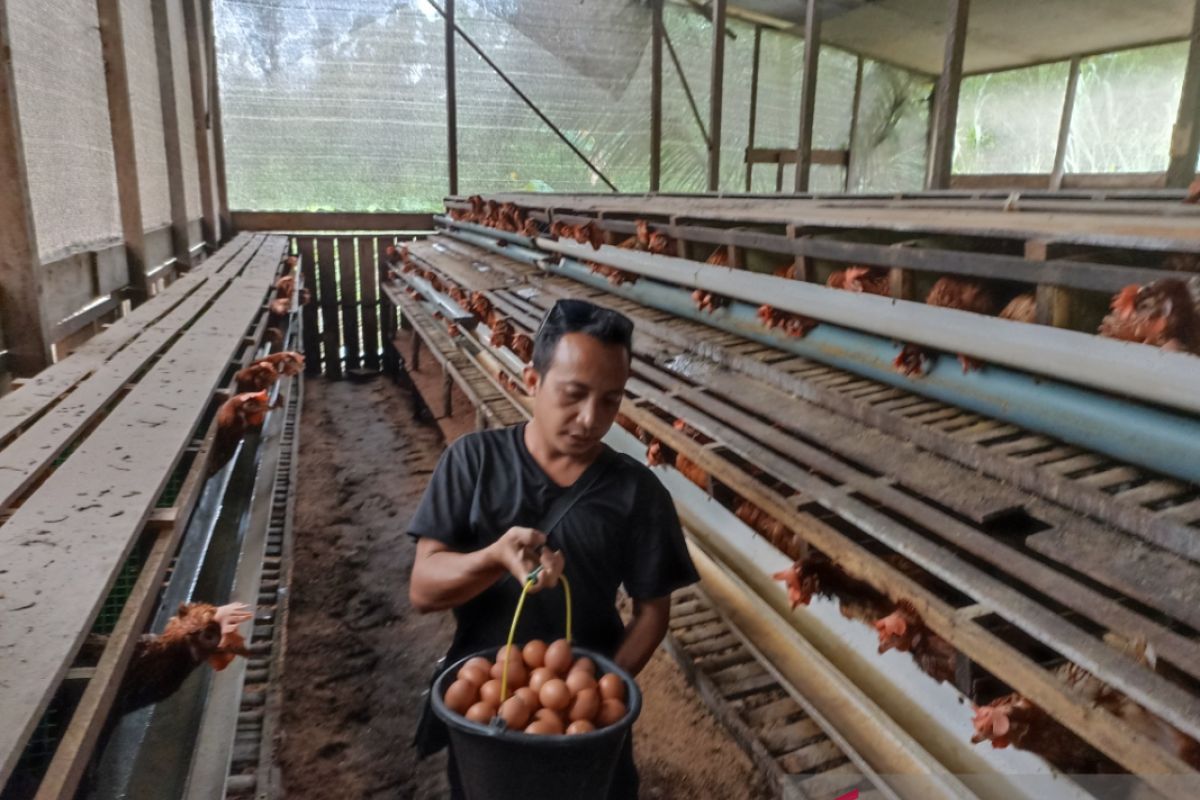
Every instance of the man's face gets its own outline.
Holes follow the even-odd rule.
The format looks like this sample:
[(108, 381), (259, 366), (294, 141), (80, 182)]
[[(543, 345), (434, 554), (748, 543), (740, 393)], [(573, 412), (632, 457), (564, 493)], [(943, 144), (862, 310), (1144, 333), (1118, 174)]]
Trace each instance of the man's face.
[(618, 411), (630, 370), (628, 351), (622, 345), (605, 343), (585, 333), (568, 333), (559, 340), (549, 367), (544, 375), (540, 375), (531, 367), (526, 367), (524, 375), (527, 387), (534, 398), (534, 413), (531, 424), (536, 425), (540, 435), (556, 452), (569, 455), (584, 455), (597, 445), (610, 428)]

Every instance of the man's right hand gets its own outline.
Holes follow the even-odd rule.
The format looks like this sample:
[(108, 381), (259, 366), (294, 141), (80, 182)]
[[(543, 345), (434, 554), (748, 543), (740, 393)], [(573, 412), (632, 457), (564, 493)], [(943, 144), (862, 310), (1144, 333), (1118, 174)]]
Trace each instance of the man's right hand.
[(547, 539), (545, 534), (533, 528), (513, 526), (488, 548), (495, 563), (503, 567), (523, 585), (532, 571), (540, 564), (543, 568), (530, 588), (529, 593), (556, 586), (563, 570), (564, 560), (561, 552), (551, 550), (545, 546)]

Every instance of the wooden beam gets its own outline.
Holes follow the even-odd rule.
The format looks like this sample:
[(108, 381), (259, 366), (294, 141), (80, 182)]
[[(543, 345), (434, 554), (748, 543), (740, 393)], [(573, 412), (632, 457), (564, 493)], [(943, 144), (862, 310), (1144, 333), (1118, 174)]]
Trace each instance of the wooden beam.
[(1070, 63), (1068, 78), (1062, 111), (1053, 167), (1050, 179), (1049, 188), (1053, 191), (1059, 191), (1062, 187), (1065, 171), (1065, 160), (1078, 85), (1080, 70), (1080, 58), (1073, 58)]
[(844, 192), (850, 192), (851, 168), (854, 159), (855, 147), (854, 142), (857, 132), (861, 102), (864, 65), (864, 60), (862, 56), (857, 56), (855, 84), (852, 103), (851, 120), (847, 144), (847, 162), (844, 183)]
[[(752, 70), (750, 93), (749, 126), (747, 143), (748, 153), (754, 150), (755, 140), (761, 48), (762, 26), (756, 24), (754, 34)], [(747, 157), (745, 177), (745, 192), (752, 192), (752, 182), (753, 164)]]
[(14, 77), (6, 6), (0, 2), (0, 186), (5, 187), (0, 193), (0, 284), (0, 321), (3, 325), (10, 372), (20, 376), (32, 375), (51, 363), (51, 351), (40, 289), (39, 256), (27, 176), (17, 94)]
[(168, 3), (156, 2), (151, 5), (158, 73), (168, 182), (171, 211), (172, 237), (176, 261), (185, 267), (190, 267), (193, 263), (189, 245), (188, 224), (185, 189), (182, 168), (182, 152), (179, 129), (180, 124), (175, 90), (174, 71), (171, 48)]
[(212, 133), (213, 156), (216, 175), (216, 185), (218, 212), (220, 223), (220, 237), (223, 242), (233, 235), (233, 230), (228, 201), (227, 181), (217, 59), (211, 0), (203, 0), (201, 4), (202, 8), (202, 18), (207, 54), (207, 62), (210, 66), (208, 73), (208, 96), (209, 120)]
[[(768, 148), (748, 148), (746, 155), (746, 161), (750, 164), (760, 163), (775, 164), (793, 164), (798, 162), (798, 151), (791, 148), (784, 149)], [(812, 149), (810, 153), (810, 164), (816, 164), (836, 166), (847, 166), (849, 162), (849, 154), (847, 150), (835, 149)]]
[[(1036, 287), (1036, 316), (1035, 321), (1039, 324), (1063, 328), (1070, 327), (1070, 296), (1066, 289), (1058, 285), (1039, 282)], [(1024, 246), (1026, 259), (1033, 261), (1047, 261), (1054, 257), (1054, 247), (1052, 242), (1040, 239), (1027, 241)]]
[(129, 275), (128, 281), (133, 293), (140, 299), (147, 295), (145, 237), (141, 204), (133, 122), (119, 0), (97, 0), (97, 10), (105, 71), (111, 132), (116, 169), (118, 199)]
[(1170, 158), (1167, 174), (1167, 186), (1173, 188), (1185, 188), (1195, 179), (1198, 156), (1200, 158), (1200, 0), (1198, 0), (1194, 12), (1188, 57), (1176, 123), (1173, 129)]
[(809, 188), (812, 160), (812, 146), (816, 91), (819, 63), (821, 22), (817, 0), (807, 0), (805, 27), (805, 40), (804, 59), (797, 153), (797, 163), (794, 182), (794, 190), (798, 193), (808, 192)]
[(215, 250), (219, 239), (218, 226), (213, 187), (209, 142), (208, 104), (205, 88), (203, 59), (201, 45), (202, 29), (196, 13), (195, 0), (182, 0), (193, 114), (193, 122), (202, 206), (203, 238), (210, 249)]
[(662, 58), (663, 32), (663, 0), (653, 0), (651, 51), (651, 99), (650, 159), (649, 190), (654, 193), (660, 190), (661, 172), (662, 119), (662, 88), (663, 66)]
[(720, 178), (720, 157), (723, 105), (724, 59), (726, 20), (726, 0), (713, 0), (711, 7), (712, 17), (712, 51), (710, 81), (710, 113), (708, 151), (708, 191), (713, 192), (719, 190)]
[(449, 194), (458, 194), (458, 153), (456, 89), (455, 22), (455, 0), (446, 0), (444, 44), (446, 67), (447, 113), (447, 146)]
[(943, 69), (937, 85), (934, 110), (931, 127), (932, 139), (926, 185), (926, 189), (944, 189), (948, 187), (952, 170), (957, 113), (969, 14), (969, 0), (948, 0), (948, 18)]
[(433, 214), (421, 212), (374, 213), (364, 212), (267, 212), (236, 211), (232, 213), (232, 222), (238, 231), (327, 232), (364, 231), (385, 231), (389, 232), (434, 230)]

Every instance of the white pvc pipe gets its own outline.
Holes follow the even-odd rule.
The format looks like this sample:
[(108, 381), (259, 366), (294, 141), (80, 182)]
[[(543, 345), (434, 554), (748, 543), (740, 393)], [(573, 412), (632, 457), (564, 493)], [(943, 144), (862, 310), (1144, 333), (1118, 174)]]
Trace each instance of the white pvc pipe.
[(595, 261), (662, 281), (703, 290), (854, 329), (951, 352), (968, 354), (981, 360), (1200, 414), (1200, 357), (1063, 329), (1018, 322), (868, 294), (848, 292), (775, 276), (702, 264), (688, 259), (645, 253), (604, 245), (598, 251), (572, 241), (537, 238), (537, 247), (583, 260)]

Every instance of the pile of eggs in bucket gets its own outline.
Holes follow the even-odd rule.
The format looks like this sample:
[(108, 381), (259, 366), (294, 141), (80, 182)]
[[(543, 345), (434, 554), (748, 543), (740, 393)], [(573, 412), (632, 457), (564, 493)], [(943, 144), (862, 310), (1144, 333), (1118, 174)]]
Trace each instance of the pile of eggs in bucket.
[[(585, 656), (574, 660), (569, 641), (560, 639), (547, 646), (542, 640), (531, 640), (523, 648), (513, 645), (500, 648), (493, 663), (482, 657), (472, 658), (461, 667), (454, 681), (445, 692), (444, 701), (448, 708), (472, 721), (486, 725), (498, 716), (509, 730), (538, 735), (579, 734), (603, 728), (623, 718), (626, 712), (625, 685), (620, 677), (612, 673), (603, 675), (597, 680), (595, 663)], [(508, 661), (507, 698), (501, 703), (501, 682), (506, 656)]]

